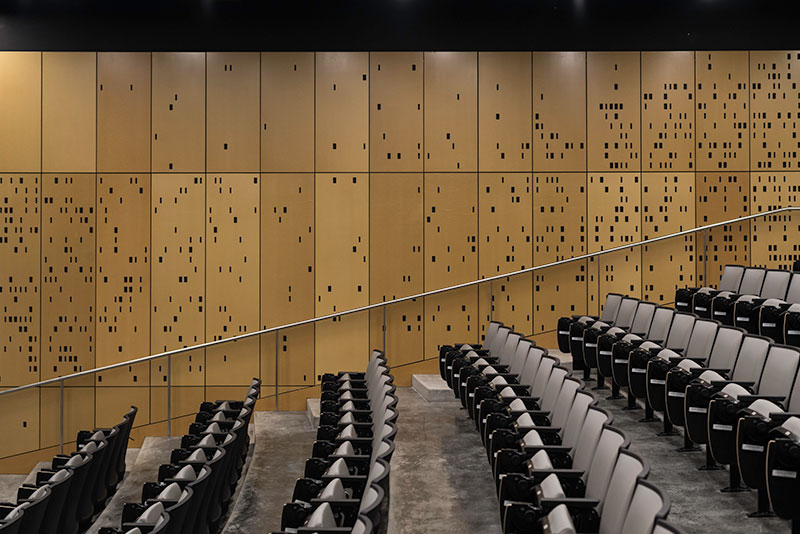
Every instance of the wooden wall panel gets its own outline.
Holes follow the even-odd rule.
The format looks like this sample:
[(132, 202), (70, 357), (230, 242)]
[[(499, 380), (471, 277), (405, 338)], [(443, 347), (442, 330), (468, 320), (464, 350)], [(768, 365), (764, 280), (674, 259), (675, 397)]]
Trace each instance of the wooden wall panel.
[(610, 174), (590, 174), (588, 180), (588, 219), (589, 223), (588, 236), (588, 253), (636, 242), (641, 240), (641, 175), (637, 173), (630, 173)]
[(316, 171), (321, 172), (367, 172), (369, 168), (369, 152), (368, 148), (369, 134), (369, 54), (365, 52), (324, 52), (316, 55)]
[[(642, 294), (642, 254), (640, 249), (637, 247), (632, 249), (625, 249), (588, 260), (587, 268), (588, 310), (593, 313), (598, 309), (598, 288), (600, 297), (599, 301), (601, 305), (605, 302), (605, 297), (609, 292), (614, 292), (641, 298)], [(600, 274), (598, 278), (598, 267)]]
[(348, 174), (330, 175), (317, 174), (316, 179), (316, 292), (316, 315), (318, 316), (367, 305), (369, 301), (369, 176)]
[(206, 54), (201, 52), (175, 52), (165, 53), (155, 52), (152, 58), (153, 87), (152, 92), (152, 172), (178, 172), (193, 173), (205, 171), (206, 95)]
[[(96, 341), (95, 362), (98, 367), (148, 355), (150, 351), (150, 175), (138, 175), (104, 174), (97, 177), (97, 223)], [(103, 373), (98, 378), (98, 385), (106, 386), (146, 384), (148, 368), (147, 363), (130, 368), (125, 368)]]
[[(531, 175), (522, 173), (480, 173), (478, 190), (479, 222), (479, 276), (483, 278), (511, 272), (531, 267), (533, 259), (531, 236), (532, 232), (532, 192)], [(522, 331), (529, 332), (532, 327), (531, 319), (532, 297), (532, 275), (526, 274), (494, 282), (494, 316), (506, 323), (516, 325)], [(488, 309), (481, 305), (482, 317), (488, 318)]]
[[(370, 303), (377, 303), (423, 292), (423, 179), (420, 173), (385, 174), (373, 173), (370, 177)], [(386, 320), (389, 327), (386, 333), (386, 352), (390, 365), (402, 365), (422, 358), (423, 344), (423, 302), (419, 300), (390, 305), (386, 310)], [(370, 313), (370, 347), (383, 347), (383, 310), (377, 309)]]
[(425, 62), (424, 120), (425, 142), (425, 170), (429, 172), (440, 171), (476, 171), (477, 164), (477, 52), (426, 52), (424, 56)]
[(95, 367), (94, 351), (95, 341), (95, 257), (96, 252), (95, 229), (96, 178), (94, 174), (56, 175), (46, 174), (43, 179), (42, 232), (42, 380)]
[[(314, 317), (314, 205), (314, 174), (304, 174), (262, 174), (261, 204), (262, 208), (261, 251), (261, 327), (266, 328)], [(281, 332), (279, 339), (279, 375), (281, 384), (296, 385), (314, 382), (314, 326), (310, 325)], [(275, 382), (275, 335), (263, 335), (261, 339), (262, 377), (264, 383)]]
[(261, 54), (261, 172), (314, 172), (314, 98), (315, 58), (312, 52), (266, 52)]
[(532, 81), (531, 77), (532, 59), (530, 52), (481, 52), (478, 57), (479, 68), (478, 95), (479, 153), (478, 157), (479, 171), (531, 171), (531, 101)]
[(151, 53), (137, 53), (100, 52), (97, 57), (97, 172), (150, 172), (151, 166), (150, 136), (151, 128)]
[(206, 56), (207, 75), (207, 95), (206, 110), (207, 122), (206, 155), (207, 169), (209, 173), (241, 172), (259, 172), (260, 168), (259, 108), (260, 100), (259, 81), (260, 53), (209, 52)]
[[(73, 379), (65, 382), (63, 393), (64, 397), (63, 428), (65, 442), (75, 441), (79, 431), (96, 428), (95, 421), (95, 390), (91, 385), (87, 387), (77, 386), (82, 381)], [(40, 448), (58, 446), (60, 435), (60, 388), (56, 385), (41, 387), (39, 421), (40, 419)], [(76, 449), (65, 444), (65, 452)]]
[[(750, 214), (750, 174), (745, 172), (720, 174), (708, 173), (698, 173), (696, 177), (696, 225), (700, 226), (725, 221)], [(746, 222), (713, 229), (707, 232), (707, 242), (708, 258), (705, 257), (702, 235), (698, 235), (698, 262), (697, 266), (698, 282), (704, 285), (717, 285), (726, 264), (748, 265), (750, 260), (749, 244), (750, 230), (750, 223)], [(707, 268), (707, 279), (702, 275)]]
[(587, 58), (587, 133), (589, 145), (588, 156), (588, 167), (590, 171), (637, 171), (641, 169), (640, 152), (640, 52), (589, 52)]
[(97, 58), (97, 54), (93, 52), (44, 52), (42, 58), (42, 172), (64, 173), (69, 172), (78, 173), (95, 172), (96, 166)]
[(3, 223), (0, 233), (0, 255), (3, 267), (0, 288), (2, 319), (0, 326), (0, 386), (18, 386), (39, 380), (40, 374), (40, 225), (40, 177), (36, 175), (0, 175), (0, 211)]
[(370, 145), (370, 171), (375, 172), (417, 172), (423, 170), (423, 113), (422, 109), (423, 95), (423, 54), (419, 52), (377, 52), (370, 54), (370, 109), (369, 113)]
[[(649, 239), (695, 227), (695, 174), (689, 172), (668, 174), (643, 173), (642, 198), (643, 211), (642, 238)], [(680, 287), (694, 287), (696, 263), (694, 253), (694, 236), (685, 236), (643, 246), (642, 251), (644, 298), (661, 303), (673, 302), (676, 289)]]
[[(205, 175), (179, 174), (153, 174), (151, 207), (152, 241), (153, 257), (151, 271), (152, 282), (151, 313), (151, 351), (156, 353), (199, 344), (205, 341), (205, 227)], [(171, 357), (170, 379), (173, 385), (202, 385), (205, 370), (204, 351), (198, 350)], [(167, 363), (165, 358), (152, 363), (153, 383), (166, 383)]]
[(733, 172), (749, 170), (748, 115), (748, 52), (734, 51), (714, 52), (696, 51), (696, 107), (697, 171), (721, 171)]
[[(316, 303), (315, 310), (317, 317), (369, 304), (369, 177), (365, 174), (316, 174), (316, 212), (315, 216), (316, 234), (315, 252), (316, 256)], [(316, 374), (333, 371), (340, 361), (348, 369), (357, 364), (368, 349), (369, 337), (369, 316), (366, 312), (316, 324)]]
[(792, 81), (792, 66), (797, 71), (800, 66), (800, 53), (789, 51), (751, 51), (749, 60), (750, 99), (752, 123), (751, 128), (751, 156), (750, 168), (754, 170), (797, 170), (800, 166), (800, 153), (797, 138), (798, 116), (797, 112), (800, 107), (800, 94), (797, 90), (796, 82)]
[(548, 268), (534, 272), (533, 315), (533, 332), (537, 334), (556, 330), (558, 319), (564, 316), (589, 312), (594, 313), (592, 309), (587, 309), (587, 270), (586, 259), (562, 265)]
[[(452, 173), (448, 174), (426, 174), (424, 187), (425, 219), (424, 235), (425, 273), (425, 291), (474, 280), (478, 274), (477, 234), (478, 230), (477, 203), (477, 175)], [(442, 340), (451, 338), (470, 339), (478, 337), (478, 288), (472, 287), (439, 296), (428, 297), (425, 301), (425, 358), (436, 356), (440, 344), (453, 342)]]
[[(781, 214), (754, 219), (751, 223), (752, 241), (751, 256), (752, 264), (762, 266), (791, 270), (793, 262), (797, 258), (800, 240), (800, 217), (795, 214)], [(774, 173), (761, 173), (753, 172), (750, 177), (751, 181), (751, 209), (753, 213), (762, 212), (788, 206), (798, 206), (798, 190), (800, 190), (800, 173), (794, 172)]]
[(533, 105), (533, 166), (535, 172), (586, 171), (586, 130), (587, 126), (586, 73), (586, 52), (533, 52)]
[[(210, 341), (238, 335), (258, 329), (260, 304), (259, 277), (260, 216), (259, 211), (260, 188), (258, 175), (244, 174), (226, 174), (207, 176), (206, 201), (207, 210), (206, 229), (206, 339)], [(260, 359), (258, 338), (251, 338), (206, 349), (206, 386), (228, 386), (249, 384), (251, 378), (258, 375)]]
[(642, 170), (657, 170), (690, 171), (694, 169), (694, 89), (694, 52), (642, 52), (642, 60), (642, 166)]
[[(0, 412), (0, 423), (8, 434), (13, 433), (15, 439), (6, 439), (0, 440), (0, 457), (6, 457), (22, 453), (39, 448), (39, 417), (40, 393), (38, 388), (31, 389), (9, 394), (3, 396), (3, 408)], [(25, 471), (31, 470), (29, 465)], [(32, 379), (27, 382), (36, 381)]]
[(42, 54), (38, 52), (1, 52), (0, 57), (0, 120), (0, 172), (11, 173), (39, 172), (41, 168), (41, 95)]
[(535, 243), (533, 255), (535, 265), (540, 265), (585, 254), (587, 237), (587, 174), (581, 173), (537, 174), (534, 177), (533, 208), (533, 230)]

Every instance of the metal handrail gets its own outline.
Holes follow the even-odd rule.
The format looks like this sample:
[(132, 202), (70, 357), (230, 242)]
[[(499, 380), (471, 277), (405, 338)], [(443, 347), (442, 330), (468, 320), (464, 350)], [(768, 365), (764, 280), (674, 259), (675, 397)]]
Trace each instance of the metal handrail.
[(146, 362), (156, 359), (184, 353), (301, 326), (375, 309), (398, 303), (409, 301), (518, 275), (545, 269), (577, 261), (589, 259), (611, 253), (715, 228), (729, 225), (757, 218), (798, 210), (800, 207), (785, 207), (698, 227), (587, 254), (494, 276), (475, 280), (404, 297), (304, 320), (191, 346), (151, 355), (123, 362), (108, 365), (0, 391), (0, 396), (33, 388), (62, 382), (67, 380)]

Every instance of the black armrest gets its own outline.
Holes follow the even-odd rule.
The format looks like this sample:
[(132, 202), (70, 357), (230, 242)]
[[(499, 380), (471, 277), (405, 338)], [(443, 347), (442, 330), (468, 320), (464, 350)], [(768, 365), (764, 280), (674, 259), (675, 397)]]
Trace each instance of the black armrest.
[(583, 470), (571, 469), (546, 469), (544, 470), (536, 470), (535, 475), (537, 479), (543, 479), (552, 474), (554, 474), (560, 479), (570, 479), (581, 478), (585, 472)]
[(769, 416), (772, 421), (780, 425), (784, 423), (787, 420), (792, 417), (800, 417), (800, 413), (794, 412), (776, 412), (774, 413), (770, 413)]
[(738, 398), (739, 401), (745, 404), (750, 404), (757, 400), (764, 400), (778, 404), (782, 405), (786, 398), (782, 396), (752, 395), (740, 395)]
[(544, 510), (548, 511), (562, 504), (566, 505), (570, 509), (590, 509), (594, 508), (599, 504), (599, 500), (586, 498), (560, 498), (558, 499), (542, 499), (539, 503)]
[(569, 453), (572, 451), (572, 447), (560, 445), (537, 445), (535, 446), (527, 446), (523, 447), (526, 453), (535, 453), (543, 450), (549, 453)]
[(701, 374), (706, 371), (710, 371), (715, 372), (724, 376), (728, 376), (730, 369), (713, 368), (696, 368), (688, 370), (693, 374)]
[(756, 383), (751, 381), (739, 381), (725, 380), (723, 381), (711, 381), (711, 385), (721, 388), (723, 388), (727, 385), (732, 384), (736, 384), (748, 388), (752, 387)]
[(527, 427), (519, 426), (517, 431), (524, 432), (535, 431), (540, 434), (556, 434), (561, 431), (561, 427), (534, 426)]

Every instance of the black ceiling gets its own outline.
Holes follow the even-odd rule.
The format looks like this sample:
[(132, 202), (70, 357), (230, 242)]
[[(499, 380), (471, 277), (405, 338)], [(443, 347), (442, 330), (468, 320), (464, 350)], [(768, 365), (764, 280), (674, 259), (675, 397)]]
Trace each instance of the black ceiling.
[(799, 1), (791, 0), (326, 0), (1, 0), (0, 5), (0, 49), (11, 50), (661, 50), (688, 49), (800, 49)]

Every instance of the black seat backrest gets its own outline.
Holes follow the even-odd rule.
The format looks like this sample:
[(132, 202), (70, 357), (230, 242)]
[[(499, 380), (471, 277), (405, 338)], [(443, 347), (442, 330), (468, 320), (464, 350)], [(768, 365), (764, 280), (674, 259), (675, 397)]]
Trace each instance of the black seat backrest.
[(63, 466), (73, 470), (73, 475), (66, 501), (64, 502), (63, 509), (59, 523), (58, 532), (65, 534), (74, 534), (78, 532), (81, 519), (80, 514), (80, 506), (82, 494), (85, 493), (88, 476), (90, 472), (93, 456), (88, 454), (75, 454), (62, 464)]
[(48, 485), (52, 492), (48, 501), (44, 517), (39, 532), (41, 534), (63, 534), (60, 528), (60, 522), (64, 509), (64, 505), (67, 499), (74, 473), (71, 469), (62, 469), (51, 476), (48, 476), (46, 482), (37, 480), (37, 484)]
[(19, 507), (14, 507), (0, 522), (0, 531), (4, 534), (20, 534), (24, 515), (24, 510)]
[(124, 417), (124, 424), (121, 430), (119, 439), (120, 444), (116, 467), (117, 471), (117, 482), (123, 480), (126, 469), (126, 456), (129, 443), (131, 430), (133, 427), (138, 410), (137, 406), (131, 406), (129, 411)]
[(84, 445), (80, 450), (87, 451), (93, 458), (90, 464), (83, 492), (80, 496), (78, 514), (81, 522), (85, 523), (89, 521), (94, 513), (94, 500), (95, 488), (100, 477), (103, 460), (108, 451), (108, 445), (107, 441), (97, 442), (92, 441)]
[(26, 499), (22, 501), (18, 500), (18, 503), (24, 502), (28, 503), (24, 514), (20, 532), (24, 534), (39, 532), (45, 515), (49, 499), (52, 493), (50, 486), (42, 486)]

